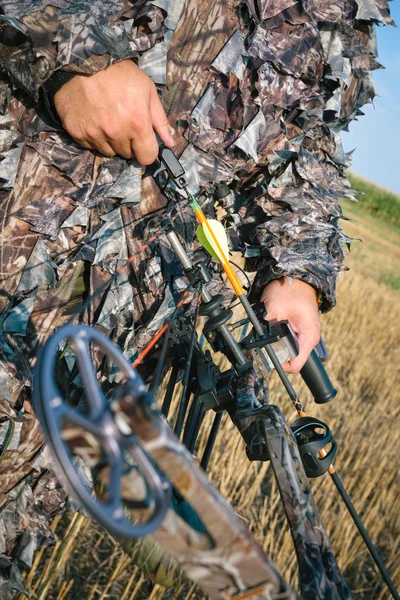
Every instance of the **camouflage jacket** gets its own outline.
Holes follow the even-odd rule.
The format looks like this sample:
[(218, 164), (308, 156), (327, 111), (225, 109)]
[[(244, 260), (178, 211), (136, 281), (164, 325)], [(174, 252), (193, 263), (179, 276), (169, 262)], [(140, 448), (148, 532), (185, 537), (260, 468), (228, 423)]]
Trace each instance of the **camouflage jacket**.
[[(336, 276), (343, 268), (343, 245), (347, 241), (337, 222), (342, 215), (337, 199), (354, 197), (343, 172), (350, 162), (341, 145), (339, 134), (374, 96), (370, 70), (377, 68), (374, 25), (392, 22), (385, 0), (343, 0), (328, 3), (323, 0), (76, 0), (2, 0), (0, 20), (0, 194), (1, 236), (0, 259), (0, 508), (0, 561), (2, 597), (19, 585), (9, 557), (18, 542), (24, 562), (29, 564), (35, 544), (49, 538), (48, 516), (56, 513), (65, 501), (64, 492), (47, 470), (48, 464), (30, 404), (31, 367), (38, 344), (63, 322), (65, 309), (81, 276), (91, 291), (97, 288), (144, 243), (151, 230), (150, 212), (165, 205), (181, 235), (191, 249), (195, 226), (193, 215), (184, 203), (175, 202), (168, 190), (162, 195), (153, 178), (133, 161), (104, 157), (76, 145), (62, 129), (48, 119), (40, 102), (40, 86), (58, 69), (91, 75), (116, 61), (133, 58), (157, 85), (171, 124), (178, 132), (176, 149), (188, 171), (191, 190), (207, 195), (217, 181), (228, 181), (236, 195), (236, 211), (243, 217), (236, 234), (256, 273), (252, 288), (255, 297), (270, 280), (283, 276), (301, 278), (322, 291), (324, 311), (334, 305)], [(97, 299), (86, 319), (108, 331), (128, 354), (147, 340), (173, 308), (176, 294), (185, 284), (168, 246), (162, 240), (139, 255), (123, 275)]]

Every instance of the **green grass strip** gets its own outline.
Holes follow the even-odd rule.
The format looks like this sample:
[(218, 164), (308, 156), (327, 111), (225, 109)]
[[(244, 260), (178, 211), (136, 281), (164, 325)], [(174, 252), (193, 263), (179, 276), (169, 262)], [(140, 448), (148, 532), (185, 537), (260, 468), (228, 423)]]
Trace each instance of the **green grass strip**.
[[(400, 227), (400, 196), (356, 175), (351, 173), (346, 173), (352, 186), (353, 190), (364, 193), (358, 196), (359, 207), (373, 215), (389, 223)], [(344, 201), (345, 205), (352, 201)]]

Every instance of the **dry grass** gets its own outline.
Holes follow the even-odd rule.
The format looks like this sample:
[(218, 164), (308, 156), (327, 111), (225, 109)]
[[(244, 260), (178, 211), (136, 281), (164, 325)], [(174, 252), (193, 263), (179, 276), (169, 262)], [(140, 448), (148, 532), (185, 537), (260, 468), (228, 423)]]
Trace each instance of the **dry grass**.
[[(329, 371), (340, 392), (338, 398), (326, 406), (316, 406), (306, 392), (301, 390), (308, 412), (327, 421), (335, 435), (339, 445), (337, 464), (338, 471), (395, 581), (400, 587), (400, 488), (398, 475), (400, 360), (399, 324), (400, 320), (400, 294), (392, 287), (379, 282), (379, 273), (384, 272), (389, 261), (390, 267), (400, 273), (399, 234), (361, 216), (361, 225), (356, 229), (352, 223), (347, 228), (349, 234), (364, 238), (366, 247), (373, 238), (374, 252), (363, 256), (356, 247), (348, 261), (353, 270), (340, 280), (338, 308), (323, 319), (323, 334), (330, 351)], [(167, 599), (191, 600), (204, 598), (201, 592), (189, 583), (172, 590), (166, 590), (145, 580), (115, 542), (96, 526), (82, 519), (72, 521), (69, 515), (56, 526), (60, 541), (55, 551), (47, 550), (40, 555), (26, 581), (32, 600), (122, 600)], [(243, 517), (284, 575), (296, 585), (297, 577), (292, 542), (284, 520), (278, 494), (268, 464), (248, 463), (241, 438), (227, 418), (210, 464), (210, 478)], [(311, 483), (338, 560), (357, 598), (383, 600), (390, 598), (372, 562), (328, 475)], [(272, 401), (280, 405), (289, 419), (294, 416), (289, 401), (275, 378), (272, 382)], [(67, 540), (61, 541), (69, 526)]]

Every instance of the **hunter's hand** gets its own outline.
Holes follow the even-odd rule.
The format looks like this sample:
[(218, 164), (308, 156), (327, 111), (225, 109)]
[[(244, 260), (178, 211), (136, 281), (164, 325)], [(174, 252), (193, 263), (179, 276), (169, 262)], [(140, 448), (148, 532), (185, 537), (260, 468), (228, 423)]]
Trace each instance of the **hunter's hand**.
[(115, 64), (91, 76), (76, 76), (58, 91), (54, 99), (56, 109), (64, 127), (74, 140), (84, 147), (94, 149), (107, 156), (120, 155), (128, 159), (134, 156), (142, 165), (152, 164), (158, 156), (158, 145), (155, 134), (155, 130), (167, 146), (172, 147), (174, 142), (170, 132), (168, 121), (153, 82), (143, 71), (129, 59)]
[(299, 355), (292, 360), (281, 365), (287, 373), (298, 373), (304, 365), (310, 353), (320, 339), (320, 323), (318, 307), (315, 290), (312, 286), (300, 280), (294, 279), (291, 283), (285, 278), (270, 282), (265, 289), (262, 298), (267, 310), (267, 319), (273, 323), (284, 320), (288, 320), (297, 337), (299, 345)]

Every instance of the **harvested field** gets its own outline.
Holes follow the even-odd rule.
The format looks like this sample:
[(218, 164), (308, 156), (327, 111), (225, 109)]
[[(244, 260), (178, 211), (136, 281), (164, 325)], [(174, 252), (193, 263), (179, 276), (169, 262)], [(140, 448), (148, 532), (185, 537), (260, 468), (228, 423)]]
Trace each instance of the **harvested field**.
[[(359, 225), (347, 222), (345, 229), (349, 235), (364, 238), (364, 245), (356, 243), (347, 261), (352, 270), (340, 279), (338, 308), (323, 318), (323, 336), (331, 353), (327, 368), (339, 391), (338, 397), (328, 405), (317, 406), (303, 389), (301, 395), (310, 414), (327, 421), (340, 447), (335, 465), (396, 583), (400, 588), (400, 486), (398, 470), (398, 453), (400, 434), (400, 295), (396, 280), (400, 272), (400, 230), (366, 215), (354, 206), (345, 211), (360, 221)], [(195, 587), (183, 581), (168, 590), (146, 581), (118, 544), (99, 528), (80, 516), (68, 515), (53, 524), (59, 539), (56, 549), (47, 549), (38, 554), (31, 572), (26, 574), (26, 584), (32, 600), (147, 600), (170, 599), (193, 600), (205, 597)], [(244, 519), (285, 576), (296, 586), (297, 577), (293, 547), (269, 464), (249, 463), (244, 452), (244, 444), (230, 421), (226, 420), (210, 465), (210, 478)], [(332, 483), (327, 475), (311, 484), (340, 565), (356, 597), (367, 600), (386, 600), (390, 597)], [(272, 380), (271, 401), (281, 407), (290, 422), (295, 417), (290, 402), (274, 376)], [(302, 389), (296, 376), (294, 380), (297, 389)]]

